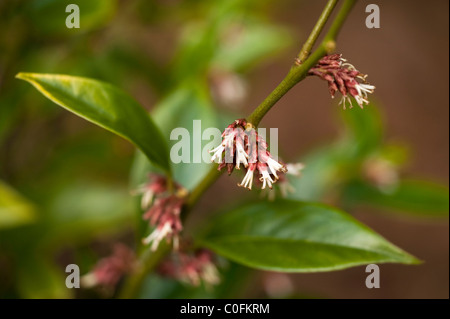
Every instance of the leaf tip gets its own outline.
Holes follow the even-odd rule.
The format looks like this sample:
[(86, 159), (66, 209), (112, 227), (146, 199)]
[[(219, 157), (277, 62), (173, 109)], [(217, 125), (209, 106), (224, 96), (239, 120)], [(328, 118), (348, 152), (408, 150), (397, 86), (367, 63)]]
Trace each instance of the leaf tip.
[(15, 78), (19, 79), (23, 79), (25, 74), (27, 73), (20, 72), (16, 74)]
[(27, 81), (30, 81), (31, 75), (31, 73), (21, 72), (20, 72), (16, 74), (15, 78)]
[(409, 264), (414, 265), (420, 265), (424, 263), (426, 261), (422, 260), (421, 260), (413, 256), (412, 255), (409, 263)]
[(426, 261), (421, 260), (410, 254), (406, 253), (401, 263), (411, 265), (420, 265), (424, 263)]

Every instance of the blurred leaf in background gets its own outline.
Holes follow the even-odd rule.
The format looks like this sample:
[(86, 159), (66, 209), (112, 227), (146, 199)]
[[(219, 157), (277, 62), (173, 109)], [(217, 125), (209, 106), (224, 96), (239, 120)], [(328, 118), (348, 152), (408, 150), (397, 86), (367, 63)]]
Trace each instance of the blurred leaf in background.
[(8, 228), (17, 226), (32, 222), (36, 219), (36, 210), (33, 204), (32, 204), (22, 196), (10, 187), (0, 181), (0, 229), (4, 228)]
[(383, 130), (383, 124), (380, 104), (372, 103), (363, 110), (356, 108), (350, 109), (345, 112), (340, 112), (342, 120), (342, 133), (337, 141), (327, 146), (314, 150), (301, 158), (305, 165), (301, 178), (294, 178), (291, 182), (296, 191), (288, 197), (303, 200), (327, 200), (351, 210), (357, 205), (372, 206), (390, 211), (411, 213), (416, 216), (448, 216), (449, 206), (449, 192), (448, 187), (415, 178), (414, 180), (402, 178), (401, 170), (409, 156), (407, 148), (403, 145), (398, 143), (386, 142)]
[(71, 29), (62, 27), (65, 23), (67, 17), (70, 13), (66, 13), (66, 6), (75, 2), (69, 0), (42, 0), (40, 1), (30, 1), (26, 8), (26, 16), (35, 27), (33, 31), (40, 36), (47, 37), (51, 37), (72, 35), (78, 33), (86, 33), (107, 25), (114, 16), (117, 9), (117, 0), (100, 0), (96, 1), (82, 0), (75, 1), (80, 10), (80, 28), (75, 28)]

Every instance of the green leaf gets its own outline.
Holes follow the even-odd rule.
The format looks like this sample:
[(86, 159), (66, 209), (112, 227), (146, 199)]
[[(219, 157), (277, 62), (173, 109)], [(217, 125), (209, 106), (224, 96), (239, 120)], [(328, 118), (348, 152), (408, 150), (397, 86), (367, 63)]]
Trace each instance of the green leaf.
[(396, 164), (400, 164), (404, 162), (407, 155), (404, 146), (394, 144), (382, 145), (383, 135), (381, 116), (378, 108), (373, 103), (363, 109), (357, 108), (348, 109), (344, 111), (338, 111), (345, 125), (345, 134), (336, 141), (328, 145), (315, 150), (298, 160), (306, 165), (300, 178), (290, 178), (289, 181), (295, 189), (294, 193), (288, 194), (289, 198), (307, 201), (319, 201), (335, 190), (338, 184), (360, 175), (360, 171), (364, 161), (370, 156), (380, 156)]
[(379, 189), (366, 183), (358, 181), (353, 182), (348, 185), (345, 191), (345, 196), (347, 200), (368, 205), (372, 205), (378, 207), (389, 210), (409, 212), (414, 214), (426, 216), (448, 216), (449, 208), (449, 189), (445, 186), (430, 182), (415, 180), (402, 180), (396, 188), (389, 192), (383, 192)]
[(8, 228), (17, 226), (32, 222), (36, 219), (36, 214), (34, 206), (27, 200), (14, 190), (10, 187), (0, 181), (0, 228)]
[(167, 146), (160, 132), (145, 110), (137, 102), (124, 92), (110, 84), (91, 79), (66, 75), (25, 73), (18, 73), (17, 78), (30, 82), (39, 91), (50, 100), (81, 117), (125, 138), (140, 148), (150, 161), (169, 172), (170, 168)]
[(398, 248), (364, 225), (355, 220), (351, 216), (336, 209), (324, 205), (287, 200), (280, 200), (275, 202), (260, 202), (247, 204), (220, 216), (213, 221), (207, 231), (207, 235), (200, 239), (201, 244), (234, 261), (252, 267), (260, 269), (287, 272), (312, 272), (336, 270), (364, 264), (392, 262), (410, 264), (418, 263), (417, 259)]
[[(207, 88), (199, 84), (193, 83), (189, 83), (179, 87), (158, 104), (153, 113), (153, 117), (163, 133), (165, 139), (169, 141), (171, 147), (181, 141), (175, 140), (170, 140), (170, 136), (173, 129), (178, 128), (186, 129), (189, 133), (190, 142), (189, 140), (190, 163), (185, 163), (181, 162), (172, 164), (174, 180), (188, 190), (192, 190), (203, 178), (209, 171), (211, 167), (210, 162), (192, 163), (194, 152), (199, 153), (194, 150), (193, 137), (197, 142), (201, 140), (200, 149), (212, 149), (206, 145), (211, 141), (201, 139), (193, 133), (193, 120), (200, 120), (202, 130), (211, 127), (218, 127), (216, 116), (207, 93)], [(156, 172), (160, 173), (157, 168), (153, 166), (143, 157), (142, 153), (137, 152), (130, 174), (130, 184), (133, 189), (146, 182), (150, 172)], [(138, 225), (139, 233), (142, 237), (144, 233), (148, 228), (148, 223), (142, 220), (142, 212), (140, 208), (136, 210), (138, 217)], [(220, 139), (216, 144), (220, 144)]]
[[(207, 88), (199, 84), (185, 84), (180, 87), (158, 104), (152, 113), (153, 117), (163, 133), (164, 138), (169, 141), (170, 147), (180, 142), (184, 137), (177, 137), (178, 141), (170, 138), (173, 129), (178, 128), (186, 129), (189, 133), (189, 145), (188, 149), (190, 154), (188, 163), (173, 163), (173, 175), (175, 180), (189, 190), (193, 189), (203, 178), (207, 174), (211, 167), (210, 163), (203, 161), (202, 152), (212, 140), (202, 139), (202, 134), (205, 129), (213, 127), (218, 129), (216, 115), (213, 109), (207, 92)], [(141, 160), (143, 157), (138, 155), (136, 159), (132, 174), (132, 183), (134, 187), (139, 184), (145, 181), (148, 172), (156, 170)], [(198, 132), (194, 132), (194, 120), (201, 121), (201, 130)], [(201, 156), (201, 163), (194, 162), (194, 156)], [(197, 149), (194, 145), (194, 143), (200, 142)], [(216, 144), (220, 144), (220, 139)]]
[(50, 242), (66, 242), (83, 241), (103, 233), (108, 233), (123, 229), (124, 226), (131, 224), (133, 207), (132, 198), (126, 188), (109, 184), (102, 184), (85, 181), (75, 181), (68, 187), (61, 190), (53, 196), (53, 200), (46, 206), (46, 220), (48, 228), (42, 238)]
[(65, 284), (65, 280), (66, 280), (64, 272), (53, 264), (49, 262), (41, 256), (35, 256), (38, 254), (32, 253), (32, 256), (28, 255), (22, 257), (19, 263), (17, 273), (17, 289), (23, 299), (64, 299), (73, 297), (72, 294), (74, 289), (68, 289)]
[[(272, 26), (252, 21), (243, 21), (237, 18), (234, 22), (236, 31), (232, 29), (233, 23), (229, 23), (225, 29), (225, 33), (224, 37), (228, 38), (228, 42), (223, 43), (213, 61), (214, 65), (230, 70), (240, 71), (248, 69), (252, 66), (256, 65), (265, 58), (276, 54), (287, 48), (292, 41), (290, 34), (286, 29)], [(237, 25), (241, 28), (236, 28)]]
[(180, 37), (180, 41), (174, 61), (175, 78), (181, 79), (192, 78), (199, 75), (204, 78), (204, 73), (212, 69), (242, 72), (247, 71), (266, 58), (274, 55), (287, 48), (294, 40), (287, 29), (267, 24), (257, 13), (263, 5), (261, 1), (244, 1), (228, 0), (208, 3), (204, 14), (190, 23), (186, 24)]
[(295, 177), (289, 178), (289, 182), (295, 190), (294, 192), (287, 194), (289, 198), (305, 201), (320, 201), (330, 190), (335, 188), (340, 176), (342, 169), (342, 167), (345, 163), (343, 157), (342, 150), (338, 147), (331, 145), (314, 151), (301, 159), (300, 162), (305, 163), (305, 168), (303, 169), (300, 177)]

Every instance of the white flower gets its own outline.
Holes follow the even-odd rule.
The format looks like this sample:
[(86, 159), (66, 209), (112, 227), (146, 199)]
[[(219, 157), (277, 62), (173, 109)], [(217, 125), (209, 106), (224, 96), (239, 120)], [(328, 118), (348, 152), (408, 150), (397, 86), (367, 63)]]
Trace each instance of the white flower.
[(142, 197), (141, 202), (141, 206), (142, 210), (144, 210), (150, 206), (153, 200), (154, 196), (154, 191), (150, 189), (146, 190), (148, 191), (145, 191)]
[(156, 251), (159, 245), (160, 241), (173, 232), (172, 226), (170, 221), (167, 221), (162, 227), (158, 227), (147, 237), (142, 240), (143, 244), (148, 244), (152, 243), (151, 249), (152, 251)]
[(263, 182), (263, 187), (262, 185), (261, 189), (265, 189), (266, 185), (271, 189), (272, 189), (272, 185), (274, 182), (275, 181), (271, 178), (269, 173), (268, 170), (262, 170), (261, 172), (260, 170), (262, 177), (260, 179), (261, 182)]
[[(374, 92), (375, 86), (363, 83), (358, 83), (354, 85), (354, 87), (358, 94), (351, 94), (355, 99), (358, 105), (362, 108), (363, 108), (364, 104), (368, 105), (369, 104), (368, 95)], [(343, 104), (343, 108), (346, 109), (346, 103), (348, 102), (350, 108), (354, 107), (353, 106), (351, 99), (348, 95), (343, 95), (339, 104)]]
[(362, 83), (358, 83), (360, 84), (355, 85), (356, 90), (358, 91), (358, 95), (355, 96), (355, 98), (359, 106), (362, 108), (365, 102), (366, 105), (369, 104), (368, 98), (367, 94), (370, 93), (370, 94), (374, 92), (375, 86), (367, 84)]
[(238, 186), (244, 187), (249, 189), (250, 191), (252, 187), (254, 173), (254, 169), (248, 169), (247, 172), (242, 181)]
[(220, 145), (213, 149), (208, 152), (210, 153), (214, 153), (211, 158), (211, 162), (214, 162), (217, 158), (218, 162), (218, 163), (222, 163), (222, 154), (225, 149), (226, 148), (222, 145), (224, 144), (220, 144)]
[(235, 133), (234, 131), (229, 134), (225, 135), (221, 144), (217, 147), (212, 150), (209, 151), (209, 153), (213, 153), (212, 157), (211, 158), (211, 162), (214, 162), (217, 158), (218, 162), (218, 163), (222, 163), (222, 154), (227, 148), (232, 150), (234, 139), (236, 132)]
[(353, 104), (352, 103), (351, 98), (346, 95), (343, 95), (339, 103), (339, 105), (342, 104), (343, 106), (344, 111), (346, 108), (346, 102), (348, 102), (350, 108), (353, 108)]
[(298, 176), (300, 175), (302, 170), (304, 169), (305, 165), (302, 163), (288, 163), (286, 166), (287, 170), (287, 174), (291, 175)]
[(248, 155), (245, 151), (242, 143), (239, 143), (237, 140), (236, 145), (236, 168), (239, 169), (240, 169), (240, 163), (243, 163), (245, 167), (248, 167), (248, 163), (247, 161)]
[(217, 268), (213, 263), (209, 262), (203, 266), (201, 273), (201, 276), (203, 280), (206, 284), (212, 285), (216, 285), (220, 283), (220, 278), (219, 273)]
[(155, 193), (153, 189), (148, 184), (144, 184), (139, 186), (136, 190), (131, 190), (131, 195), (135, 196), (136, 195), (142, 195), (141, 204), (141, 208), (142, 210), (146, 210), (152, 203), (154, 198)]
[(279, 176), (275, 173), (278, 171), (282, 172), (286, 172), (286, 168), (281, 164), (269, 156), (267, 160), (267, 164), (269, 172), (278, 180)]

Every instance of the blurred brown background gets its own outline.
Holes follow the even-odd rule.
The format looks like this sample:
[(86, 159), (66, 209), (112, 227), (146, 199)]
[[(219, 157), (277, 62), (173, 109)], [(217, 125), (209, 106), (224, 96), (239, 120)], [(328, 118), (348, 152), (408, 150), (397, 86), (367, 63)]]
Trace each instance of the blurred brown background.
[[(359, 1), (340, 33), (337, 51), (363, 72), (369, 74), (368, 81), (376, 86), (376, 98), (382, 105), (388, 140), (402, 140), (411, 146), (412, 159), (403, 174), (407, 176), (419, 176), (449, 184), (449, 103), (448, 84), (449, 28), (448, 1), (442, 0), (425, 1), (386, 0), (382, 1)], [(449, 298), (449, 229), (448, 220), (428, 221), (395, 215), (390, 216), (362, 208), (355, 216), (389, 240), (426, 262), (419, 266), (381, 265), (381, 289), (367, 289), (364, 284), (366, 276), (365, 267), (358, 267), (338, 272), (290, 275), (291, 280), (295, 283), (295, 291), (314, 296), (336, 298)], [(286, 95), (262, 122), (262, 126), (279, 128), (279, 143), (291, 160), (317, 145), (332, 140), (337, 132), (335, 113), (330, 112), (330, 96), (324, 93), (326, 86), (324, 82), (307, 79)], [(323, 6), (326, 1), (292, 1), (282, 0), (273, 5), (275, 21), (291, 28), (298, 36), (298, 47), (294, 46), (251, 74), (249, 81), (250, 96), (247, 105), (247, 114), (260, 103), (284, 76)], [(381, 29), (367, 29), (365, 25), (365, 8), (370, 2), (380, 6)], [(210, 194), (225, 194), (235, 182), (224, 178), (210, 190)], [(294, 143), (297, 149), (284, 147)], [(213, 206), (205, 199), (202, 205)]]

